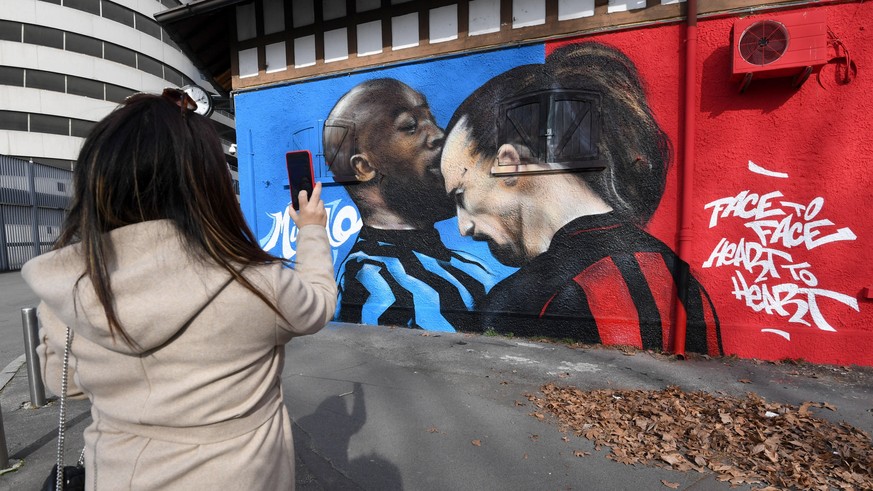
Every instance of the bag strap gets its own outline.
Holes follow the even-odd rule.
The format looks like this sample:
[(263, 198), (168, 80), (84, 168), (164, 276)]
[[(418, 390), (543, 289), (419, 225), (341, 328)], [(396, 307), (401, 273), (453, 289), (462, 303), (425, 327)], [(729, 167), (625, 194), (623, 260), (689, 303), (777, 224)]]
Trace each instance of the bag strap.
[[(69, 326), (67, 326), (66, 335), (66, 341), (63, 360), (59, 413), (57, 454), (56, 491), (62, 491), (64, 482), (64, 451), (65, 437), (66, 415), (66, 400), (68, 384), (68, 373), (69, 355), (73, 334)], [(80, 463), (84, 458), (84, 448), (80, 458)]]

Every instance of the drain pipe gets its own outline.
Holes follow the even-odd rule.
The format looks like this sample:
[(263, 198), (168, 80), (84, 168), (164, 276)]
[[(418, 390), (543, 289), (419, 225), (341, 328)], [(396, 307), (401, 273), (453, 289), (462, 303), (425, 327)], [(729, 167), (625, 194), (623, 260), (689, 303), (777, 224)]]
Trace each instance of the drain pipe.
[[(697, 106), (696, 102), (697, 88), (696, 80), (697, 50), (697, 0), (687, 0), (686, 52), (684, 96), (685, 100), (683, 160), (681, 186), (679, 246), (678, 253), (680, 258), (689, 265), (690, 247), (693, 236), (692, 227), (692, 203), (695, 160), (695, 142)], [(675, 332), (673, 351), (679, 359), (685, 359), (685, 352), (687, 325), (687, 313), (679, 299), (674, 299)], [(688, 268), (682, 268), (677, 287), (680, 298), (686, 298), (689, 276)]]

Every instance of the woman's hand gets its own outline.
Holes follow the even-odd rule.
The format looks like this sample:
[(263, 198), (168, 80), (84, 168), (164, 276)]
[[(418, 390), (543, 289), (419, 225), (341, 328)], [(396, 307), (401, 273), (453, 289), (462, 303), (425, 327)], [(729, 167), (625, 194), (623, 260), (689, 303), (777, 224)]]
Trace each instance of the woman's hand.
[(298, 228), (313, 224), (326, 226), (327, 220), (327, 213), (325, 209), (324, 204), (320, 197), (322, 186), (321, 182), (317, 182), (313, 188), (311, 197), (307, 198), (306, 191), (300, 191), (298, 198), (300, 211), (294, 210), (293, 207), (288, 207), (289, 215)]

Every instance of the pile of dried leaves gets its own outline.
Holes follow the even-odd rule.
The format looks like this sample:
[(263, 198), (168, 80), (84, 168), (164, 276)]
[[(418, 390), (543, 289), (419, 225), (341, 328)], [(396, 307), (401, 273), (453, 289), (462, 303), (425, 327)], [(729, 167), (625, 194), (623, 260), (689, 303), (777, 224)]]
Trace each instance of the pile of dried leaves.
[[(578, 435), (593, 441), (598, 451), (603, 444), (613, 449), (608, 458), (627, 464), (639, 463), (668, 467), (678, 470), (714, 471), (718, 479), (733, 484), (758, 484), (771, 489), (781, 488), (814, 489), (873, 489), (873, 449), (870, 438), (862, 431), (844, 423), (837, 425), (815, 417), (809, 412), (810, 407), (837, 409), (826, 403), (804, 403), (799, 407), (767, 402), (752, 392), (744, 398), (717, 396), (702, 392), (684, 392), (674, 385), (662, 391), (627, 390), (601, 390), (589, 391), (547, 384), (541, 388), (544, 398), (526, 394), (539, 409), (551, 413)], [(531, 414), (543, 420), (542, 411)]]

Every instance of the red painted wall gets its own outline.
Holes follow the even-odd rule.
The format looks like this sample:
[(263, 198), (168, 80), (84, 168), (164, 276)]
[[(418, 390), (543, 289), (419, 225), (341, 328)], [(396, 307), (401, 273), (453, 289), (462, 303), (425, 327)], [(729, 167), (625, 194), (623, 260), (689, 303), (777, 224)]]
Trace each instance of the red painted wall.
[[(869, 253), (873, 232), (867, 209), (873, 196), (873, 175), (867, 161), (873, 153), (873, 44), (870, 30), (873, 25), (873, 5), (868, 2), (809, 7), (826, 13), (828, 27), (846, 48), (856, 71), (845, 84), (846, 60), (829, 63), (796, 91), (788, 78), (753, 81), (744, 94), (738, 94), (738, 84), (731, 80), (731, 30), (736, 17), (699, 21), (697, 76), (693, 90), (697, 93), (696, 164), (693, 195), (694, 237), (690, 257), (685, 258), (712, 298), (720, 318), (725, 354), (766, 359), (801, 358), (812, 362), (873, 365), (873, 298), (873, 256)], [(618, 47), (634, 61), (647, 85), (651, 108), (673, 143), (676, 156), (662, 203), (649, 225), (650, 232), (677, 249), (679, 178), (683, 153), (684, 25), (670, 25), (589, 37)], [(765, 254), (746, 262), (735, 254), (723, 255), (721, 266), (713, 252), (742, 243), (754, 253), (760, 246)], [(747, 199), (738, 212), (723, 208), (744, 191)], [(829, 58), (845, 57), (846, 49), (829, 46)], [(756, 218), (754, 210), (760, 196), (769, 195)], [(777, 17), (785, 11), (758, 15), (761, 19)], [(547, 53), (560, 44), (576, 41), (567, 40), (547, 45)], [(786, 236), (780, 236), (779, 227), (786, 227)]]

